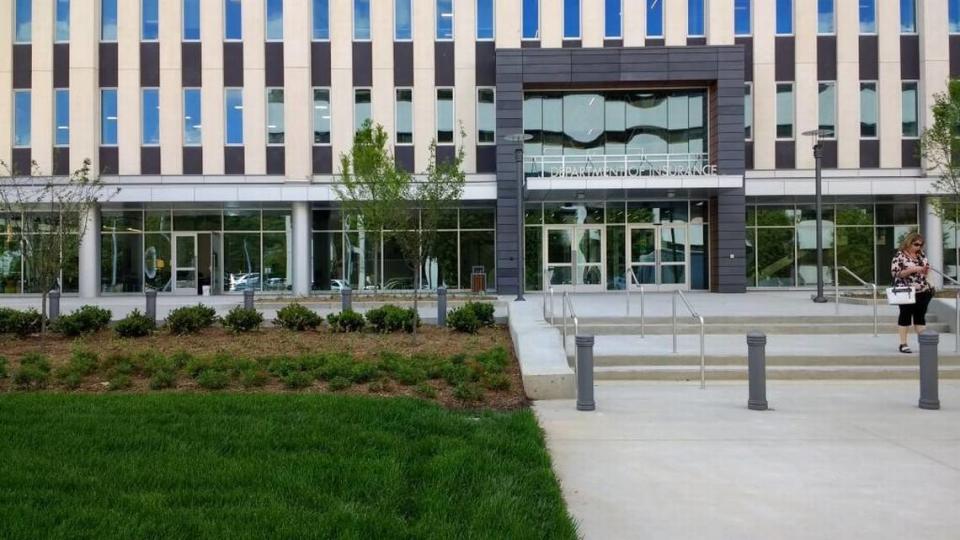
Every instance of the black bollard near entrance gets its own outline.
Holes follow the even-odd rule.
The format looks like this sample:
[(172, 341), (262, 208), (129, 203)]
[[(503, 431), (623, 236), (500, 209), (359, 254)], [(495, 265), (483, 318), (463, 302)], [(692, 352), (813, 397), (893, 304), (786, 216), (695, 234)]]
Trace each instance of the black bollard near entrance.
[(444, 287), (437, 287), (437, 327), (444, 327), (446, 322), (447, 304), (447, 289)]
[(157, 298), (157, 291), (153, 289), (149, 289), (145, 291), (145, 314), (155, 325), (157, 320), (156, 312)]
[(919, 405), (920, 409), (936, 410), (940, 408), (940, 403), (938, 395), (938, 351), (939, 335), (936, 331), (927, 329), (918, 337), (919, 345), (919, 360), (920, 394)]
[(61, 294), (59, 290), (51, 290), (48, 295), (48, 319), (50, 323), (55, 322), (60, 316)]
[(584, 411), (593, 411), (596, 407), (594, 397), (594, 375), (593, 371), (594, 361), (593, 349), (594, 343), (594, 336), (575, 336), (576, 352), (577, 410)]
[(248, 288), (243, 291), (243, 304), (244, 308), (250, 310), (254, 309), (254, 290)]
[(352, 289), (348, 287), (342, 287), (340, 293), (341, 291), (341, 311), (352, 311)]
[(765, 348), (767, 341), (766, 335), (761, 332), (751, 332), (747, 334), (748, 358), (748, 371), (749, 389), (748, 408), (752, 410), (768, 410), (768, 403), (766, 397), (766, 376), (765, 371), (766, 367)]

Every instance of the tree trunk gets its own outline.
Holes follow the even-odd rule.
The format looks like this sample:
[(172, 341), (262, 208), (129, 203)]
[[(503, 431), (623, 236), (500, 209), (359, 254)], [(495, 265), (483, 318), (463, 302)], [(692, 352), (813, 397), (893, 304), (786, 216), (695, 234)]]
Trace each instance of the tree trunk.
[(417, 339), (417, 325), (416, 323), (419, 316), (418, 303), (421, 274), (421, 261), (418, 256), (414, 270), (415, 274), (414, 279), (414, 300), (413, 305), (414, 313), (413, 330), (412, 334), (414, 343)]
[(49, 294), (48, 287), (44, 287), (44, 290), (42, 291), (41, 302), (42, 303), (41, 310), (41, 344), (45, 340), (47, 321), (48, 307), (48, 300)]

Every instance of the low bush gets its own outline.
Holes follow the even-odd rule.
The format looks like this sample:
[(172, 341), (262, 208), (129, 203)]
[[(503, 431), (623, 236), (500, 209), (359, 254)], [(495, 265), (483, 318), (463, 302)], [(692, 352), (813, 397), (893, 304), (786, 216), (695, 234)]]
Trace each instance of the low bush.
[(8, 333), (17, 335), (23, 337), (41, 332), (43, 318), (41, 314), (36, 310), (32, 308), (25, 310), (17, 310), (9, 308), (0, 308), (0, 334)]
[(185, 306), (173, 310), (168, 314), (166, 322), (167, 327), (171, 333), (178, 335), (183, 335), (195, 333), (205, 328), (212, 326), (217, 320), (216, 312), (214, 308), (200, 304), (196, 306)]
[(292, 303), (278, 310), (274, 324), (288, 330), (297, 331), (313, 330), (322, 323), (322, 318), (317, 314), (307, 307), (297, 303)]
[(490, 390), (500, 391), (509, 390), (511, 385), (509, 377), (503, 373), (488, 373), (481, 380), (484, 387)]
[(334, 332), (357, 332), (362, 331), (365, 325), (365, 320), (362, 314), (356, 312), (351, 310), (345, 310), (338, 314), (330, 314), (326, 317), (328, 322)]
[(168, 357), (168, 359), (174, 369), (182, 369), (188, 365), (194, 358), (194, 357), (191, 353), (181, 350), (174, 353)]
[(68, 362), (54, 371), (55, 377), (65, 386), (70, 389), (75, 389), (79, 387), (85, 377), (96, 372), (99, 362), (99, 358), (94, 352), (81, 349), (73, 350), (71, 357)]
[(240, 379), (241, 385), (245, 388), (261, 387), (265, 385), (269, 377), (269, 374), (261, 369), (254, 368), (252, 369), (247, 369), (240, 372)]
[(338, 391), (346, 389), (352, 386), (352, 383), (350, 379), (343, 377), (336, 377), (331, 379), (328, 385), (329, 390), (334, 391)]
[(311, 385), (313, 381), (313, 377), (309, 374), (303, 371), (293, 371), (281, 377), (281, 381), (287, 389), (300, 389), (305, 388)]
[(479, 401), (483, 399), (483, 391), (477, 384), (465, 382), (457, 385), (454, 389), (453, 393), (454, 397), (462, 401)]
[(0, 307), (0, 334), (13, 333), (11, 320), (19, 315), (19, 311), (12, 308), (4, 307)]
[(415, 391), (418, 396), (428, 399), (434, 399), (437, 397), (438, 393), (436, 388), (428, 383), (424, 382), (419, 384), (415, 387)]
[(502, 347), (497, 347), (477, 354), (474, 358), (477, 363), (483, 366), (485, 372), (492, 373), (499, 373), (504, 371), (509, 364), (509, 356), (506, 350)]
[(73, 337), (95, 333), (107, 327), (112, 317), (112, 311), (91, 305), (84, 305), (68, 315), (62, 315), (51, 325), (54, 331), (69, 337)]
[(168, 369), (159, 369), (153, 373), (150, 379), (149, 384), (150, 389), (155, 390), (165, 389), (175, 387), (177, 378), (175, 371)]
[(28, 353), (21, 358), (20, 367), (14, 374), (13, 381), (16, 386), (23, 389), (37, 389), (46, 387), (49, 380), (51, 368), (47, 357), (38, 353)]
[(132, 386), (132, 381), (130, 375), (123, 373), (116, 373), (110, 379), (108, 383), (108, 389), (112, 391), (121, 390), (129, 388)]
[(366, 318), (371, 327), (377, 332), (382, 333), (398, 332), (399, 331), (413, 332), (414, 326), (419, 327), (421, 323), (419, 316), (413, 308), (403, 308), (388, 304), (381, 307), (367, 311)]
[(0, 355), (0, 379), (3, 379), (7, 377), (7, 372), (8, 360), (4, 357)]
[(495, 311), (495, 307), (492, 303), (476, 302), (470, 301), (463, 306), (474, 313), (481, 326), (495, 326), (495, 319), (494, 315)]
[(225, 388), (230, 384), (230, 378), (227, 372), (219, 369), (205, 369), (196, 376), (196, 381), (199, 386), (205, 389), (212, 390), (217, 390)]
[(228, 312), (228, 313), (223, 319), (222, 323), (225, 328), (235, 333), (243, 333), (258, 330), (264, 321), (263, 314), (253, 309), (240, 306), (236, 306)]
[(405, 386), (410, 386), (417, 385), (427, 380), (427, 373), (423, 368), (408, 362), (400, 367), (396, 372), (395, 375), (397, 382)]
[(369, 383), (368, 387), (368, 391), (372, 393), (386, 393), (392, 391), (393, 387), (391, 380), (385, 377), (376, 380)]
[(126, 338), (136, 338), (148, 336), (156, 327), (155, 322), (137, 309), (136, 309), (115, 324), (114, 330), (119, 337)]
[(472, 333), (476, 333), (481, 326), (481, 324), (474, 311), (466, 305), (452, 310), (447, 314), (447, 325), (459, 332)]

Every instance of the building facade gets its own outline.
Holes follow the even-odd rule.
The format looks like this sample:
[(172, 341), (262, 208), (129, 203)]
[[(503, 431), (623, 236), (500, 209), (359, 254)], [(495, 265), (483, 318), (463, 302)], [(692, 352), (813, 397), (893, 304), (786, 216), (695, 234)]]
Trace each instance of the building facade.
[[(368, 118), (386, 127), (398, 165), (416, 174), (425, 171), (434, 139), (442, 160), (464, 146), (467, 182), (462, 202), (445, 216), (438, 251), (421, 270), (425, 287), (471, 288), (473, 273), (483, 272), (488, 290), (512, 294), (522, 278), (527, 289), (617, 290), (643, 283), (649, 290), (694, 289), (739, 293), (751, 288), (811, 287), (816, 281), (813, 138), (803, 133), (822, 129), (825, 279), (832, 284), (834, 267), (845, 266), (868, 282), (889, 283), (888, 264), (899, 238), (914, 228), (926, 232), (931, 262), (957, 276), (956, 224), (932, 212), (931, 185), (917, 151), (933, 97), (960, 73), (960, 0), (11, 0), (0, 18), (0, 115), (10, 127), (0, 131), (0, 157), (13, 171), (28, 171), (33, 160), (45, 174), (66, 175), (89, 158), (107, 183), (122, 189), (87, 215), (86, 236), (61, 279), (64, 291), (87, 297), (157, 290), (164, 294), (228, 293), (245, 289), (301, 295), (344, 287), (410, 289), (413, 275), (387, 231), (377, 243), (341, 211), (336, 192), (340, 155), (349, 150), (355, 129)], [(0, 294), (35, 294), (17, 226), (30, 213), (0, 216)]]

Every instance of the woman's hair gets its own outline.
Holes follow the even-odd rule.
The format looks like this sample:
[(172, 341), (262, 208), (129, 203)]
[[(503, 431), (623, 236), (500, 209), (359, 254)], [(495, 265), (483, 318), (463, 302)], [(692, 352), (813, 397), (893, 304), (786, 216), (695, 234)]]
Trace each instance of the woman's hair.
[(909, 250), (912, 246), (912, 244), (918, 240), (922, 242), (924, 241), (923, 236), (919, 233), (915, 231), (912, 231), (907, 234), (901, 242), (899, 246), (899, 251), (905, 252)]

